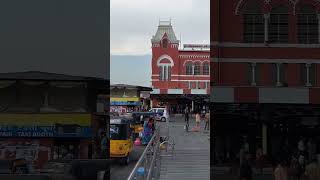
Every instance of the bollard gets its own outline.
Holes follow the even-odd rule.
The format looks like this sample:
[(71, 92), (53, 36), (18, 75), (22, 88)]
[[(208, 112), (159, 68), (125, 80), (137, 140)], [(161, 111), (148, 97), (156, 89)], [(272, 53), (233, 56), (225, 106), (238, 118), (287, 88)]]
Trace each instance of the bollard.
[(139, 167), (137, 171), (137, 180), (144, 180), (145, 174), (145, 168), (143, 167)]

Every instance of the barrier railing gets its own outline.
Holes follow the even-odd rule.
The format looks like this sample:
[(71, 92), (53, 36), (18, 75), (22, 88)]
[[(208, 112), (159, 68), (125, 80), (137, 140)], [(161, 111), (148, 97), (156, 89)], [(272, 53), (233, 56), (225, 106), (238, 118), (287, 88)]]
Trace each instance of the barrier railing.
[(158, 179), (160, 175), (160, 153), (159, 149), (160, 143), (160, 128), (157, 128), (157, 129), (146, 147), (139, 160), (127, 179), (128, 180), (145, 180)]

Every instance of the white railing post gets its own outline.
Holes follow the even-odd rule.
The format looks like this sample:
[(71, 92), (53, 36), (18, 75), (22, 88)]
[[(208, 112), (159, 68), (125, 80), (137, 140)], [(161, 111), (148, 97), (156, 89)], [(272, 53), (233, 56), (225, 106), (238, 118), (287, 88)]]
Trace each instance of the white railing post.
[(308, 87), (311, 86), (310, 79), (310, 69), (311, 65), (312, 64), (309, 63), (305, 64), (306, 68), (306, 74), (307, 72), (306, 77), (306, 84), (304, 84)]
[(268, 42), (269, 38), (268, 36), (269, 30), (269, 22), (270, 14), (268, 13), (269, 14), (264, 14), (264, 41), (267, 42)]
[(280, 63), (275, 64), (277, 65), (277, 84), (275, 85), (280, 86), (282, 86), (282, 84), (280, 80), (280, 72), (281, 74), (280, 69), (282, 64)]
[(320, 43), (320, 12), (318, 15), (317, 13), (318, 21), (318, 43)]
[(252, 86), (256, 86), (255, 73), (256, 63), (254, 62), (255, 63), (251, 63), (252, 73), (252, 80), (251, 84)]

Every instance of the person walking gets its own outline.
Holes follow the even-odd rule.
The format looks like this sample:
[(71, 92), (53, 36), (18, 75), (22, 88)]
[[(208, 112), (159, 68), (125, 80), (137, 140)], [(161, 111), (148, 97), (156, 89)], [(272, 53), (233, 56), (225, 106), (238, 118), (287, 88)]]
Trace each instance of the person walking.
[(185, 124), (185, 129), (188, 133), (189, 125), (189, 111), (187, 106), (184, 113), (185, 117), (185, 121), (186, 125)]
[(250, 155), (251, 154), (247, 153), (245, 154), (245, 158), (240, 167), (240, 180), (252, 180), (252, 168), (249, 161), (250, 159)]
[(204, 130), (208, 130), (209, 132), (210, 128), (209, 127), (210, 115), (211, 114), (207, 113), (205, 115), (205, 125)]
[(301, 153), (298, 157), (298, 175), (297, 179), (299, 180), (303, 180), (303, 178), (305, 171), (305, 156), (302, 154)]
[(306, 166), (305, 170), (305, 174), (306, 180), (319, 180), (320, 178), (320, 166), (318, 162), (316, 157), (312, 158), (312, 159), (311, 163)]
[(105, 132), (102, 132), (101, 135), (100, 150), (101, 148), (101, 157), (102, 159), (106, 159), (108, 157), (107, 153), (108, 147), (107, 141), (107, 137)]
[(274, 173), (275, 180), (288, 180), (288, 174), (287, 169), (285, 163), (285, 162), (286, 161), (283, 160), (279, 161), (278, 165), (275, 170)]
[(201, 116), (199, 112), (200, 111), (196, 112), (196, 128), (199, 132), (200, 128)]

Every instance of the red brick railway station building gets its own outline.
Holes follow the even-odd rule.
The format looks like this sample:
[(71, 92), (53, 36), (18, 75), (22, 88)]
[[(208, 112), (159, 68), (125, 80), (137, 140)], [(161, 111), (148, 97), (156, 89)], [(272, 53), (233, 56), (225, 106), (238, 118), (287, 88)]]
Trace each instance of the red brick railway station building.
[(181, 113), (187, 103), (194, 110), (205, 107), (209, 103), (210, 83), (210, 47), (207, 45), (184, 45), (184, 49), (179, 49), (180, 41), (176, 38), (171, 22), (161, 21), (159, 25), (156, 33), (151, 40), (152, 44), (152, 81), (153, 91), (151, 96), (152, 100), (152, 107), (161, 106), (167, 106), (172, 113)]
[(214, 112), (212, 127), (215, 143), (213, 147), (215, 153), (211, 156), (216, 160), (235, 159), (245, 135), (250, 145), (250, 152), (255, 153), (258, 145), (262, 146), (264, 155), (274, 160), (287, 140), (292, 150), (296, 149), (298, 141), (301, 137), (308, 139), (312, 137), (319, 147), (320, 133), (319, 121), (320, 113), (320, 5), (320, 0), (213, 0), (211, 4), (211, 41), (213, 50), (211, 56), (212, 77), (211, 98)]

